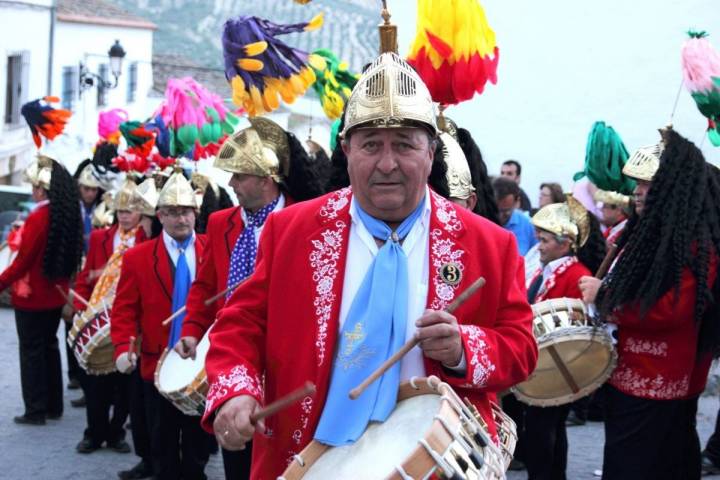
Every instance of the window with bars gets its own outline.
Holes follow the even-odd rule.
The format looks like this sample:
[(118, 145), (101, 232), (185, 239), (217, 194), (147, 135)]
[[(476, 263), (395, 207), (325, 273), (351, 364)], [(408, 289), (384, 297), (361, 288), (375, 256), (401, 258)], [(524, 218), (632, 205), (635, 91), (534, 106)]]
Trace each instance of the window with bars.
[(128, 103), (132, 103), (136, 101), (137, 88), (138, 66), (138, 62), (133, 62), (129, 65), (128, 74), (127, 101)]
[(108, 90), (103, 86), (109, 82), (109, 68), (107, 64), (100, 64), (98, 67), (98, 75), (102, 80), (102, 82), (98, 82), (97, 91), (97, 106), (102, 107), (107, 106), (108, 101), (107, 98), (108, 94)]
[(62, 68), (62, 108), (72, 111), (74, 106), (78, 87), (77, 68), (72, 66), (67, 66)]

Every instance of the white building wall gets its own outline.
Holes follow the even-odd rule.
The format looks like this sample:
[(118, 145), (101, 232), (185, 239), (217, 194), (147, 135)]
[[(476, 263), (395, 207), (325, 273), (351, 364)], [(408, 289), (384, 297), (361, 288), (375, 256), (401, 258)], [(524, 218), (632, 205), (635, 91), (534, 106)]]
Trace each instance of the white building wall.
[(35, 0), (31, 1), (0, 3), (0, 178), (13, 174), (10, 181), (20, 181), (20, 173), (33, 156), (35, 149), (30, 133), (23, 118), (14, 124), (5, 124), (5, 107), (7, 100), (8, 55), (23, 54), (25, 59), (25, 73), (21, 98), (21, 103), (46, 95), (47, 89), (50, 44), (51, 6), (53, 2), (49, 0)]
[[(67, 136), (56, 148), (62, 152), (63, 160), (70, 169), (86, 158), (90, 156), (92, 147), (98, 140), (97, 121), (99, 112), (113, 108), (122, 108), (128, 111), (130, 119), (144, 119), (151, 114), (157, 102), (151, 102), (148, 98), (152, 85), (152, 52), (153, 30), (147, 29), (57, 21), (55, 38), (56, 46), (53, 73), (53, 91), (58, 96), (62, 96), (63, 86), (63, 67), (73, 67), (78, 69), (81, 61), (91, 73), (99, 73), (99, 64), (107, 64), (109, 81), (114, 82), (110, 69), (108, 54), (110, 48), (117, 39), (126, 52), (117, 88), (106, 91), (107, 105), (98, 107), (97, 81), (92, 88), (76, 93), (73, 104), (73, 115), (65, 132)], [(131, 63), (137, 63), (137, 84), (134, 102), (128, 103), (129, 73)]]
[[(546, 181), (558, 181), (568, 190), (572, 184), (572, 175), (583, 168), (587, 136), (594, 121), (603, 120), (615, 128), (629, 150), (659, 141), (656, 129), (668, 123), (681, 80), (680, 52), (688, 29), (707, 30), (714, 48), (720, 50), (720, 6), (718, 0), (608, 0), (602, 3), (572, 0), (534, 1), (481, 0), (491, 27), (495, 30), (500, 53), (497, 85), (488, 84), (482, 96), (446, 111), (459, 125), (469, 129), (480, 146), (491, 174), (499, 174), (501, 162), (512, 157), (523, 164), (522, 185), (533, 203), (537, 204), (539, 184)], [(673, 122), (677, 131), (702, 147), (706, 159), (720, 166), (720, 150), (704, 138), (707, 121), (698, 111), (687, 90), (683, 88)], [(398, 23), (401, 54), (406, 54), (415, 34), (416, 2), (391, 1), (393, 20)]]

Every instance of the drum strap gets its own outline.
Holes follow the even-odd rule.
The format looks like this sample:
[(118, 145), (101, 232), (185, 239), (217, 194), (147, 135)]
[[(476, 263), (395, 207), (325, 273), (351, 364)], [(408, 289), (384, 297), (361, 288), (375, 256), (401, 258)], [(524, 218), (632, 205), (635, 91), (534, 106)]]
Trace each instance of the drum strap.
[(528, 298), (528, 302), (531, 304), (535, 303), (535, 299), (543, 283), (544, 278), (541, 270), (533, 280), (529, 287), (527, 292)]

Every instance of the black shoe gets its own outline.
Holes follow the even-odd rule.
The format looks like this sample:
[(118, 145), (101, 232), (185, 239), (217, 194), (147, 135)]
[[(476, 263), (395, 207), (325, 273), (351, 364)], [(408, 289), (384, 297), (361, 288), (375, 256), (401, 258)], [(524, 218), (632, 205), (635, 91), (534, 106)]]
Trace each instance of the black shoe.
[(574, 411), (571, 410), (568, 415), (567, 419), (566, 420), (566, 426), (581, 426), (586, 424), (586, 420), (579, 417), (577, 415)]
[(704, 451), (701, 458), (701, 476), (720, 474), (720, 467), (716, 466), (707, 456)]
[(153, 471), (150, 463), (142, 460), (129, 470), (126, 470), (118, 472), (118, 477), (122, 480), (137, 480), (142, 479), (149, 478), (153, 476)]
[(80, 388), (80, 384), (78, 380), (75, 378), (73, 378), (69, 380), (67, 386), (68, 390), (75, 390)]
[(86, 406), (86, 400), (84, 396), (79, 397), (81, 398), (75, 399), (70, 401), (71, 406), (77, 408), (81, 408)]
[(130, 445), (123, 439), (112, 442), (107, 441), (107, 448), (119, 453), (130, 453), (131, 449)]
[(58, 413), (48, 413), (46, 416), (47, 419), (52, 420), (60, 420), (63, 414), (62, 412)]
[(88, 454), (93, 452), (101, 448), (101, 445), (94, 442), (88, 438), (85, 438), (79, 442), (76, 447), (77, 452), (83, 454)]
[(25, 415), (21, 415), (19, 416), (15, 416), (13, 420), (17, 424), (38, 426), (45, 425), (46, 422), (44, 417), (29, 417)]
[(513, 458), (510, 463), (508, 467), (509, 472), (510, 471), (519, 471), (526, 470), (526, 468), (525, 464), (521, 461)]

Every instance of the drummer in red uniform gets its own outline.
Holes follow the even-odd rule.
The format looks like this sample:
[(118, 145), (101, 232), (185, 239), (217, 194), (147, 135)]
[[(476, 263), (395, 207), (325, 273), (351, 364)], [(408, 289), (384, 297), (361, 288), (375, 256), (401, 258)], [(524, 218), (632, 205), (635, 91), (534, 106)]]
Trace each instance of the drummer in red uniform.
[(30, 425), (45, 425), (46, 418), (58, 420), (63, 414), (62, 376), (57, 334), (62, 308), (66, 301), (63, 292), (67, 292), (70, 280), (79, 268), (82, 256), (82, 225), (78, 204), (79, 200), (75, 183), (72, 177), (62, 165), (47, 156), (39, 155), (26, 171), (26, 178), (33, 186), (33, 198), (37, 203), (22, 227), (20, 248), (12, 264), (0, 274), (0, 292), (12, 285), (12, 304), (15, 310), (20, 352), (20, 373), (25, 413), (14, 418), (15, 423)]
[[(597, 221), (581, 204), (569, 195), (566, 202), (547, 205), (539, 210), (532, 218), (532, 223), (536, 227), (542, 268), (536, 272), (528, 289), (528, 300), (531, 304), (555, 298), (583, 298), (577, 283), (580, 278), (591, 274), (591, 270), (597, 269), (602, 261), (605, 253), (604, 240)], [(570, 404), (558, 406), (539, 407), (535, 406), (522, 406), (516, 420), (518, 425), (519, 441), (516, 453), (526, 465), (529, 480), (560, 480), (566, 478), (568, 444), (565, 424)]]
[[(137, 187), (133, 181), (127, 180), (116, 194), (113, 207), (117, 217), (117, 223), (110, 227), (93, 231), (90, 235), (88, 255), (84, 266), (77, 278), (75, 289), (79, 296), (95, 305), (98, 298), (112, 306), (123, 256), (128, 249), (150, 237), (150, 222), (143, 218), (142, 206), (134, 198)], [(127, 419), (129, 407), (129, 386), (127, 377), (117, 372), (99, 375), (85, 372), (80, 377), (87, 403), (86, 409), (87, 425), (83, 437), (76, 448), (79, 453), (90, 453), (100, 448), (107, 441), (107, 447), (121, 453), (130, 452), (130, 447), (124, 439), (125, 435), (124, 425)], [(75, 309), (81, 312), (86, 309), (80, 299), (75, 298)]]
[[(523, 265), (511, 233), (433, 193), (427, 186), (437, 132), (431, 95), (414, 70), (395, 53), (385, 53), (376, 59), (360, 78), (347, 105), (342, 141), (352, 186), (272, 214), (265, 223), (254, 274), (236, 290), (220, 313), (211, 333), (206, 365), (210, 387), (203, 424), (226, 449), (241, 449), (253, 438), (252, 478), (277, 478), (292, 458), (314, 439), (330, 445), (345, 445), (359, 439), (371, 419), (385, 420), (393, 410), (400, 382), (415, 376), (437, 375), (476, 405), (494, 436), (495, 428), (489, 397), (525, 379), (535, 366), (538, 351), (531, 330), (531, 311), (525, 297)], [(254, 426), (248, 417), (262, 405), (280, 398), (309, 380), (317, 385), (317, 393)], [(421, 342), (356, 400), (349, 400), (347, 393), (414, 335)], [(451, 314), (442, 310), (481, 275), (487, 285)]]
[(617, 192), (602, 190), (598, 189), (594, 194), (594, 201), (601, 203), (600, 210), (602, 215), (601, 220), (604, 229), (603, 234), (605, 237), (608, 246), (616, 244), (626, 225), (627, 226), (630, 209), (630, 197)]
[[(620, 256), (599, 290), (596, 302), (603, 317), (618, 326), (618, 364), (605, 389), (605, 439), (603, 477), (613, 479), (700, 478), (700, 450), (695, 424), (698, 396), (703, 391), (712, 355), (720, 343), (718, 332), (718, 305), (712, 300), (720, 297), (716, 275), (719, 247), (710, 234), (720, 227), (717, 176), (696, 147), (672, 130), (664, 130), (664, 146), (641, 149), (625, 164), (624, 173), (637, 179), (635, 202), (638, 217), (629, 223), (619, 242)], [(580, 284), (587, 301), (593, 301), (598, 282), (583, 277)]]
[(190, 285), (199, 267), (205, 245), (205, 236), (195, 234), (194, 227), (197, 208), (195, 192), (180, 171), (172, 175), (160, 192), (157, 204), (157, 216), (163, 226), (163, 233), (155, 239), (144, 242), (125, 253), (117, 293), (112, 311), (111, 334), (115, 348), (116, 366), (120, 372), (129, 373), (137, 366), (137, 353), (130, 351), (130, 337), (143, 338), (139, 348), (141, 375), (144, 382), (145, 407), (151, 434), (151, 453), (156, 477), (162, 480), (181, 479), (205, 480), (204, 469), (209, 457), (209, 439), (200, 427), (199, 418), (183, 414), (171, 403), (160, 395), (153, 382), (154, 374), (160, 356), (165, 348), (174, 346), (179, 337), (184, 315), (180, 315), (169, 325), (163, 326), (162, 321), (185, 304)]

